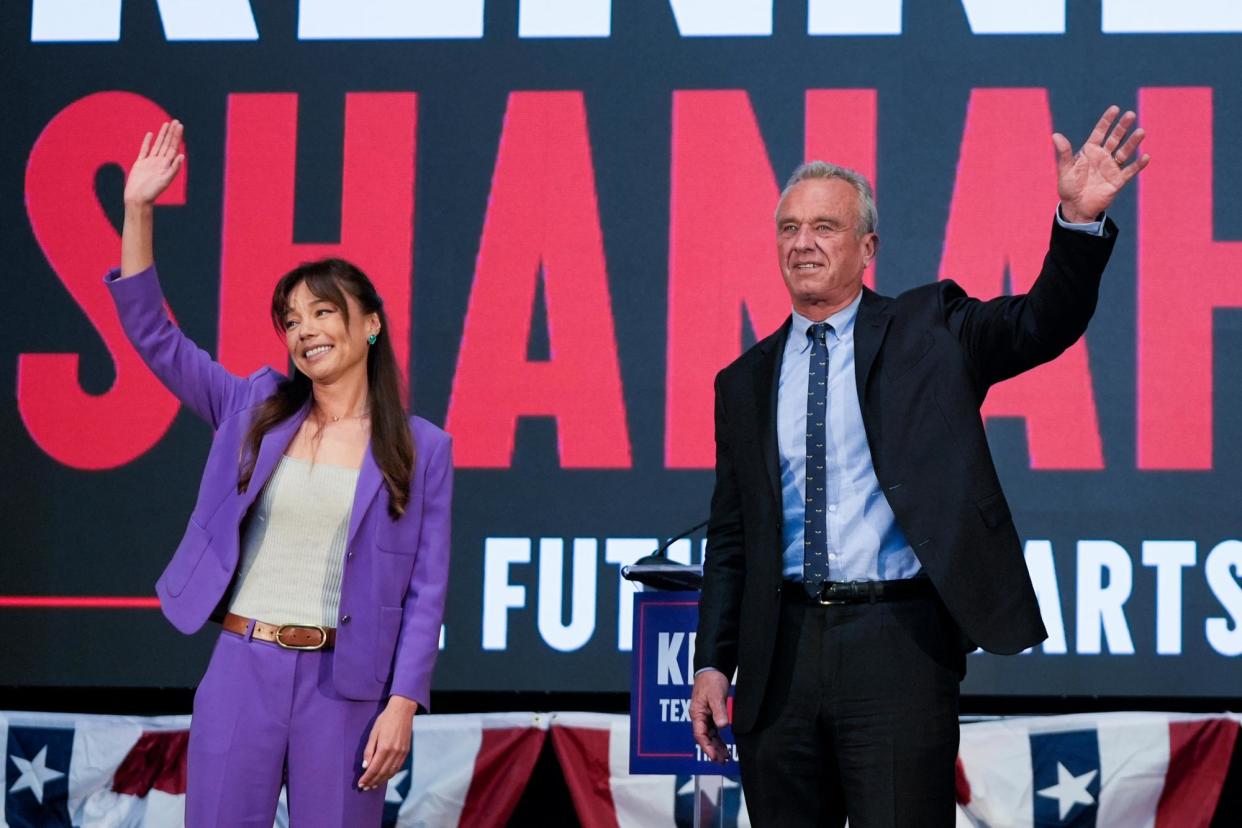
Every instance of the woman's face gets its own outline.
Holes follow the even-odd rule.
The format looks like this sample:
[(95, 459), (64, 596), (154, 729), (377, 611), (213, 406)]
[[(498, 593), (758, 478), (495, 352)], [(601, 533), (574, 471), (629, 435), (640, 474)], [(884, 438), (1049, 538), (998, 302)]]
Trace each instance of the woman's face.
[(293, 289), (288, 297), (287, 310), (283, 321), (287, 347), (296, 367), (316, 384), (331, 384), (360, 374), (365, 377), (369, 335), (380, 333), (380, 322), (377, 314), (364, 314), (360, 305), (348, 291), (343, 291), (348, 305), (348, 322), (344, 311), (331, 301), (315, 296), (303, 281)]

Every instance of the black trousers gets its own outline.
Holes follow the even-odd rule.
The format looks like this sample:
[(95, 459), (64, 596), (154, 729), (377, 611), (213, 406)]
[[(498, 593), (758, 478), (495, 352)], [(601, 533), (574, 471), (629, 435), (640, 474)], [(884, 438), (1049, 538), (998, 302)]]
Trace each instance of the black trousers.
[(952, 828), (955, 823), (955, 767), (959, 738), (959, 684), (966, 668), (955, 625), (935, 597), (864, 604), (813, 606), (787, 601), (782, 605), (777, 647), (759, 721), (750, 732), (736, 735), (743, 788), (752, 825), (791, 828), (798, 826), (842, 826), (848, 816), (850, 828)]

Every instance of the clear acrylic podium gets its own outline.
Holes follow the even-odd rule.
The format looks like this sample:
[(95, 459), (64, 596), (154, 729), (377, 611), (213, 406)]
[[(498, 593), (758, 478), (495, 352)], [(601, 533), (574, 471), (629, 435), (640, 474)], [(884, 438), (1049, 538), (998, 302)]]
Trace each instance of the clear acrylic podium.
[[(642, 584), (644, 592), (668, 592), (677, 604), (698, 603), (695, 595), (701, 586), (702, 576), (702, 565), (687, 565), (670, 561), (657, 553), (622, 569), (623, 578)], [(690, 754), (685, 764), (694, 781), (693, 828), (723, 828), (725, 824), (725, 775), (711, 772), (694, 754)], [(654, 631), (645, 629), (643, 621), (647, 614), (637, 610), (642, 600), (636, 593), (634, 665), (634, 694), (642, 694), (638, 677), (643, 673), (642, 662), (644, 656), (643, 637), (652, 635)], [(661, 770), (636, 770), (635, 759), (639, 737), (631, 737), (631, 773), (666, 773), (679, 771), (666, 766), (674, 759), (669, 759)], [(642, 716), (633, 716), (633, 708), (642, 702), (632, 700), (631, 731), (642, 727)], [(688, 664), (682, 673), (685, 684), (692, 684), (694, 674)], [(690, 723), (680, 724), (689, 734)], [(686, 596), (694, 597), (693, 602), (687, 600)]]

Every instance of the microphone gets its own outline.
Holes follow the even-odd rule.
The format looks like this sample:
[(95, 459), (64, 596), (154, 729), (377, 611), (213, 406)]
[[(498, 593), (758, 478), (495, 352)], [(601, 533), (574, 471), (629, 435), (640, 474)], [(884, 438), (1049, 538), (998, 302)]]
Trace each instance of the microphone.
[(672, 544), (692, 534), (707, 525), (708, 520), (704, 520), (668, 539), (653, 552), (622, 568), (621, 575), (628, 580), (635, 581), (653, 589), (670, 591), (699, 590), (702, 580), (702, 566), (684, 564), (668, 559), (667, 551)]

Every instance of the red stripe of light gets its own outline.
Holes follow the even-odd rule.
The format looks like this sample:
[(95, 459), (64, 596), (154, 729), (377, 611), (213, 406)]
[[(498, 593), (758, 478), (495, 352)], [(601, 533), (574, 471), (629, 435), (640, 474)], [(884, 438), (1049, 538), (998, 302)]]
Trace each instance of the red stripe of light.
[(158, 597), (132, 596), (10, 596), (0, 595), (0, 608), (28, 608), (87, 609), (151, 609), (160, 607)]

